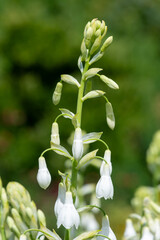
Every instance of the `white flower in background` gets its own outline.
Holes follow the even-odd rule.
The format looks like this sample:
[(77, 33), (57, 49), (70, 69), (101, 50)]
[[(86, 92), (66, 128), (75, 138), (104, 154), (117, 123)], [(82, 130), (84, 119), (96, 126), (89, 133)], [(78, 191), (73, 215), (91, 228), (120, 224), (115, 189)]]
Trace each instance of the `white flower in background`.
[(45, 236), (41, 233), (43, 232), (38, 232), (37, 237), (36, 235), (36, 239), (43, 240), (45, 239)]
[(150, 231), (148, 227), (144, 227), (142, 232), (142, 236), (140, 240), (154, 240), (154, 236), (153, 235)]
[(155, 221), (155, 240), (160, 240), (160, 219), (156, 218)]
[(82, 157), (83, 153), (83, 145), (82, 136), (82, 132), (81, 128), (77, 127), (79, 128), (76, 128), (75, 132), (74, 137), (72, 148), (73, 157), (77, 160), (78, 160)]
[[(112, 240), (117, 240), (117, 239), (114, 233), (110, 227), (108, 216), (107, 215), (103, 217), (102, 222), (102, 230), (97, 234), (101, 234), (104, 235)], [(106, 238), (101, 236), (97, 236), (97, 238), (95, 239), (100, 240), (106, 240)]]
[(92, 213), (86, 212), (87, 213), (82, 213), (81, 218), (81, 226), (87, 231), (92, 231), (96, 229), (99, 229), (99, 225), (96, 219)]
[(55, 122), (52, 124), (51, 137), (51, 148), (53, 143), (54, 145), (54, 143), (58, 145), (60, 145), (59, 129), (57, 122)]
[(56, 217), (58, 217), (58, 215), (65, 202), (65, 199), (66, 189), (63, 183), (60, 183), (58, 189), (58, 195), (57, 199), (55, 203), (54, 210)]
[(22, 236), (21, 234), (19, 240), (27, 240), (27, 239), (26, 235), (22, 234)]
[(38, 162), (39, 160), (39, 167), (37, 177), (38, 184), (39, 184), (41, 188), (46, 189), (50, 184), (51, 180), (51, 176), (48, 170), (45, 159), (44, 157), (39, 157)]
[(104, 154), (104, 157), (105, 161), (103, 161), (101, 165), (100, 172), (103, 171), (104, 167), (105, 164), (106, 166), (106, 161), (108, 163), (110, 170), (110, 176), (112, 172), (111, 154), (111, 151), (108, 149), (107, 149)]
[(96, 186), (96, 194), (97, 198), (101, 198), (104, 197), (106, 199), (113, 198), (114, 191), (112, 181), (110, 175), (110, 168), (108, 164), (103, 164), (103, 168), (102, 166), (100, 173), (101, 177)]
[(80, 223), (80, 218), (78, 213), (73, 203), (72, 194), (71, 192), (67, 191), (66, 193), (65, 202), (60, 211), (58, 214), (57, 226), (58, 228), (62, 225), (67, 229), (69, 229), (75, 225), (76, 229), (77, 229)]
[(137, 235), (132, 222), (130, 219), (127, 219), (126, 221), (126, 225), (124, 233), (124, 238), (127, 239), (125, 240), (130, 239), (136, 236)]

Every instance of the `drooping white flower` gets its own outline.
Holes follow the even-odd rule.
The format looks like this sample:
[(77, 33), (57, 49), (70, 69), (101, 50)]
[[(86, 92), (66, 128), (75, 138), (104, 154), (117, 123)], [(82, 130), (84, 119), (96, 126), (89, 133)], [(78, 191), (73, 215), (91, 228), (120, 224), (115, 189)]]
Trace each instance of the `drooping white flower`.
[(96, 194), (97, 198), (101, 198), (104, 197), (106, 199), (113, 198), (114, 190), (112, 181), (110, 175), (110, 168), (108, 164), (104, 164), (102, 168), (101, 169), (100, 173), (101, 177), (98, 182), (96, 186)]
[(39, 160), (39, 167), (37, 177), (38, 184), (39, 184), (41, 188), (46, 189), (50, 184), (51, 180), (51, 176), (47, 167), (46, 162), (44, 157), (39, 157), (38, 162)]
[[(112, 240), (117, 240), (117, 239), (114, 233), (110, 227), (108, 216), (107, 215), (103, 217), (102, 222), (102, 230), (97, 234), (101, 234), (104, 235)], [(100, 240), (106, 240), (106, 238), (101, 236), (97, 236), (97, 238), (95, 239)]]
[(124, 233), (124, 238), (127, 239), (125, 240), (130, 239), (136, 236), (136, 232), (133, 225), (132, 221), (129, 219), (126, 220), (126, 225)]
[(83, 228), (87, 231), (92, 231), (99, 228), (99, 225), (96, 219), (92, 213), (88, 212), (84, 212), (81, 216), (81, 224)]
[(78, 213), (73, 203), (72, 194), (71, 192), (67, 191), (66, 194), (65, 198), (65, 202), (60, 211), (58, 214), (57, 226), (58, 228), (62, 225), (67, 229), (69, 229), (75, 225), (76, 229), (77, 229), (80, 223), (80, 218)]
[(142, 233), (142, 238), (139, 240), (154, 240), (154, 236), (153, 235), (150, 231), (148, 227), (144, 227)]
[(54, 210), (56, 217), (58, 217), (58, 215), (65, 202), (65, 199), (66, 189), (63, 183), (60, 183), (58, 189), (58, 195), (57, 199), (55, 203)]
[(112, 172), (111, 154), (111, 151), (108, 149), (107, 149), (104, 154), (104, 157), (105, 161), (103, 161), (101, 165), (100, 172), (102, 172), (104, 168), (104, 164), (105, 166), (107, 161), (108, 164), (110, 169), (110, 176)]
[(83, 145), (82, 136), (82, 132), (81, 128), (77, 127), (79, 128), (76, 128), (74, 136), (74, 139), (73, 143), (72, 148), (73, 157), (77, 160), (78, 160), (82, 157), (83, 153)]

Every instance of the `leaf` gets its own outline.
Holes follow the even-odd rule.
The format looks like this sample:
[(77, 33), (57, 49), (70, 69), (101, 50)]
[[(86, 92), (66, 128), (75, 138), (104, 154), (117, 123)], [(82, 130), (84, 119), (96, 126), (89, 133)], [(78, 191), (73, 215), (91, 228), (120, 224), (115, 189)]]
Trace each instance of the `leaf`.
[(82, 101), (84, 101), (91, 98), (95, 98), (103, 96), (103, 95), (106, 93), (100, 90), (94, 90), (92, 91), (91, 91), (85, 95), (82, 99)]
[(69, 109), (60, 108), (59, 110), (63, 113), (61, 114), (65, 114), (64, 117), (67, 118), (72, 119), (73, 118), (75, 114), (68, 110)]
[(93, 57), (90, 61), (89, 63), (90, 65), (94, 63), (100, 59), (104, 54), (103, 52), (98, 52), (97, 54), (93, 56)]
[(81, 234), (77, 237), (72, 240), (84, 240), (92, 238), (95, 236), (96, 236), (96, 234), (101, 230), (95, 230), (93, 231), (85, 232)]
[(67, 74), (63, 74), (62, 76), (61, 74), (61, 80), (67, 83), (75, 85), (79, 88), (80, 86), (79, 82), (76, 80), (78, 79), (76, 79), (72, 76)]
[(46, 236), (47, 239), (52, 240), (62, 240), (59, 236), (55, 231), (56, 230), (53, 230), (54, 232), (51, 231), (47, 228), (43, 226), (41, 226), (42, 231), (43, 231), (45, 236)]
[(82, 57), (81, 55), (78, 59), (78, 67), (80, 70), (82, 74), (83, 71), (83, 65), (82, 61)]
[(79, 162), (77, 166), (77, 170), (78, 169), (86, 164), (93, 159), (94, 159), (98, 150), (99, 149), (95, 150), (86, 154)]
[(110, 102), (107, 102), (106, 105), (106, 120), (109, 127), (113, 130), (115, 127), (115, 119), (113, 110), (112, 105)]
[(104, 70), (100, 68), (92, 68), (88, 70), (84, 75), (84, 79), (86, 79), (87, 81), (87, 79), (92, 77), (96, 75), (98, 72)]
[(52, 143), (52, 146), (53, 152), (54, 150), (57, 154), (62, 155), (68, 158), (71, 158), (71, 155), (69, 153), (63, 146), (55, 144), (56, 143)]
[(77, 114), (75, 114), (72, 119), (72, 123), (75, 128), (77, 128), (78, 123), (77, 118)]
[(85, 134), (82, 138), (83, 144), (87, 144), (92, 143), (96, 141), (98, 140), (96, 139), (100, 139), (102, 134), (104, 133), (102, 132), (93, 132), (91, 133)]

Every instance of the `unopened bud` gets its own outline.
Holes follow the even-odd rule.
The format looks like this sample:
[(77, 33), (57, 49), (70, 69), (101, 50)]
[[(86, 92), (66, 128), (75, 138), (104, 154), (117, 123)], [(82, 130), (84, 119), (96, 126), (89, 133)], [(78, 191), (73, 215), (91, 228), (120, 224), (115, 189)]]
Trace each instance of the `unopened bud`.
[(74, 136), (74, 140), (73, 142), (72, 149), (73, 157), (77, 160), (78, 160), (82, 157), (83, 153), (83, 145), (82, 136), (82, 132), (81, 128), (76, 128)]
[(58, 145), (60, 145), (59, 130), (59, 128), (57, 122), (55, 122), (52, 124), (51, 137), (51, 148), (53, 143), (54, 143)]
[(94, 90), (89, 92), (82, 98), (82, 101), (84, 101), (88, 99), (100, 97), (104, 95), (106, 93), (100, 90)]
[(113, 39), (113, 36), (111, 36), (107, 38), (103, 44), (100, 50), (102, 52), (104, 52), (108, 46), (112, 43)]
[(41, 188), (42, 187), (44, 189), (46, 189), (50, 184), (51, 180), (51, 176), (48, 170), (45, 159), (44, 157), (39, 157), (38, 162), (39, 160), (39, 167), (37, 176), (37, 180)]
[(46, 226), (46, 219), (44, 213), (39, 209), (37, 213), (38, 215), (39, 222), (44, 226)]
[(86, 33), (86, 37), (85, 35), (84, 37), (89, 40), (91, 39), (93, 35), (93, 31), (92, 27), (89, 27)]
[(115, 126), (115, 119), (113, 110), (112, 106), (110, 102), (107, 102), (106, 105), (106, 120), (109, 127), (113, 130)]
[(13, 219), (9, 216), (7, 218), (7, 223), (10, 230), (14, 233), (15, 233), (15, 234), (18, 238), (20, 235), (20, 233)]
[(118, 84), (111, 79), (107, 77), (104, 75), (100, 75), (100, 79), (110, 87), (110, 88), (115, 89), (119, 89), (119, 88)]
[(102, 38), (101, 35), (97, 37), (94, 42), (91, 48), (90, 53), (91, 55), (100, 47)]
[(60, 82), (58, 82), (56, 86), (55, 91), (54, 91), (52, 99), (54, 104), (56, 105), (60, 102), (62, 90), (63, 84)]

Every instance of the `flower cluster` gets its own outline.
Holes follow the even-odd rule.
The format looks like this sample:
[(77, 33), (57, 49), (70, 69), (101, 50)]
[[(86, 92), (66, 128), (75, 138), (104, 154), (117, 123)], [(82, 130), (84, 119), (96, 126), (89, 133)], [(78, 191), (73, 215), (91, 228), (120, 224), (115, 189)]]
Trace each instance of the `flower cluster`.
[[(77, 107), (76, 114), (65, 108), (60, 108), (61, 114), (58, 115), (52, 125), (50, 147), (43, 152), (39, 158), (39, 168), (37, 176), (37, 180), (40, 186), (45, 189), (51, 184), (51, 177), (44, 156), (47, 151), (52, 151), (70, 160), (71, 169), (67, 169), (67, 171), (63, 173), (59, 171), (59, 173), (61, 180), (58, 189), (58, 196), (54, 208), (55, 215), (57, 219), (57, 229), (62, 225), (66, 229), (64, 239), (69, 240), (70, 238), (70, 230), (72, 227), (84, 229), (88, 230), (88, 232), (84, 232), (75, 238), (75, 240), (79, 240), (93, 238), (100, 240), (107, 238), (113, 240), (117, 239), (110, 227), (108, 217), (101, 207), (99, 200), (101, 198), (108, 199), (113, 198), (114, 191), (111, 176), (112, 171), (111, 156), (111, 152), (107, 144), (101, 138), (103, 132), (94, 132), (83, 134), (81, 125), (83, 104), (87, 100), (94, 98), (102, 97), (104, 99), (106, 106), (106, 120), (109, 127), (113, 130), (115, 126), (115, 119), (112, 106), (104, 91), (97, 89), (90, 89), (90, 91), (86, 91), (87, 87), (88, 79), (93, 80), (96, 76), (108, 87), (115, 90), (119, 88), (117, 83), (105, 75), (100, 75), (101, 68), (90, 68), (91, 65), (99, 60), (104, 54), (108, 46), (112, 43), (113, 37), (108, 37), (102, 44), (102, 41), (108, 31), (104, 21), (99, 21), (98, 19), (94, 19), (86, 24), (84, 31), (84, 37), (81, 46), (81, 54), (78, 60), (78, 64), (81, 74), (81, 80), (79, 81), (73, 76), (66, 74), (61, 74), (61, 79), (56, 86), (52, 98), (53, 102), (55, 105), (59, 104), (62, 96), (63, 83), (75, 85), (78, 89)], [(72, 143), (72, 154), (60, 144), (60, 138), (58, 120), (61, 116), (70, 120), (74, 127), (74, 137)], [(89, 188), (81, 186), (78, 181), (79, 176), (79, 172), (89, 165), (90, 163), (95, 164), (100, 168), (100, 178), (96, 186), (96, 192), (94, 187)], [(97, 141), (101, 142), (105, 147), (105, 152), (103, 157), (97, 155), (98, 149), (85, 153), (85, 146)], [(47, 228), (42, 228), (44, 235), (49, 239), (62, 239), (54, 232), (50, 232)], [(100, 210), (105, 216), (102, 222), (102, 227), (101, 231), (98, 230), (99, 225), (94, 215)], [(90, 205), (85, 206), (85, 190), (88, 194), (88, 190), (91, 195), (91, 201)], [(87, 219), (91, 219), (94, 224), (87, 229), (84, 223)], [(92, 210), (92, 212), (87, 212), (88, 210)], [(21, 236), (22, 240), (25, 236)]]

